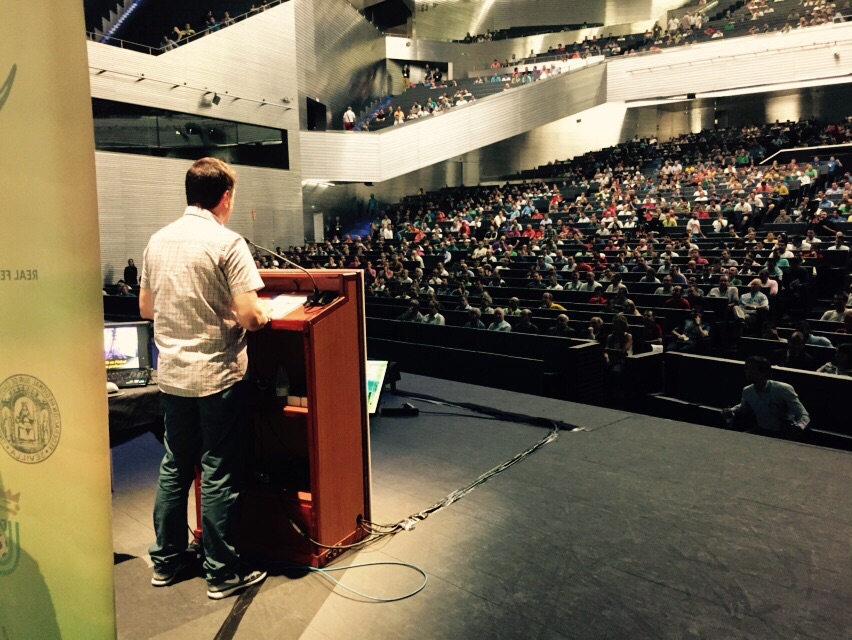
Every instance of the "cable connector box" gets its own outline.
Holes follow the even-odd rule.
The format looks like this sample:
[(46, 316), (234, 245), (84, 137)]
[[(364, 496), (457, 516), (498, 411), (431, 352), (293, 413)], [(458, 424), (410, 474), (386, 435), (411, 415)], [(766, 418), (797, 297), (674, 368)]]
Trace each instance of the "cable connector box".
[(386, 417), (413, 417), (419, 415), (419, 408), (418, 408), (410, 403), (406, 403), (399, 407), (382, 407), (381, 412), (381, 416)]

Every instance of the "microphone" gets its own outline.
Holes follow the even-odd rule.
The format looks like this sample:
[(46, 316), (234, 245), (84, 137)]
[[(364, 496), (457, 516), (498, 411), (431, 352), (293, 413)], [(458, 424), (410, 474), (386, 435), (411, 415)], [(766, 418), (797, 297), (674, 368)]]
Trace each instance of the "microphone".
[(259, 245), (248, 238), (243, 236), (246, 243), (273, 256), (302, 271), (308, 276), (313, 284), (313, 293), (309, 296), (304, 305), (307, 309), (314, 306), (324, 306), (335, 299), (338, 296), (332, 292), (321, 292), (313, 276), (307, 269), (285, 257), (265, 247)]

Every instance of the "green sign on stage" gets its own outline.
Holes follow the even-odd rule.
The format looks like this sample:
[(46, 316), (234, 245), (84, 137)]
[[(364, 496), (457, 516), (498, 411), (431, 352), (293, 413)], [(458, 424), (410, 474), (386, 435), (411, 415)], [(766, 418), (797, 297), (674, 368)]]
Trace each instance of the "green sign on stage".
[(2, 640), (115, 638), (107, 410), (102, 357), (102, 303), (92, 115), (82, 1), (61, 0), (0, 0), (0, 184), (3, 195), (0, 241), (0, 636)]

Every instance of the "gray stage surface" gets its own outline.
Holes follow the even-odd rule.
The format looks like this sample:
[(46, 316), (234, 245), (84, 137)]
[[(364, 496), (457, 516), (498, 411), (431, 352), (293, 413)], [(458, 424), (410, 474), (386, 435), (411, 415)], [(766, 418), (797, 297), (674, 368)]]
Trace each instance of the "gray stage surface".
[[(409, 531), (360, 553), (345, 555), (338, 563), (397, 561), (415, 564), (428, 573), (428, 586), (418, 596), (388, 605), (359, 602), (317, 576), (270, 576), (244, 611), (221, 629), (237, 600), (208, 601), (202, 577), (191, 578), (164, 589), (152, 589), (146, 549), (153, 536), (150, 520), (161, 446), (148, 435), (114, 449), (115, 486), (114, 507), (116, 597), (120, 638), (301, 638), (305, 640), (521, 638), (525, 639), (704, 638), (852, 638), (852, 546), (850, 542), (852, 456), (848, 453), (405, 374), (398, 389), (570, 422), (584, 430), (560, 433), (559, 439)], [(374, 521), (393, 522), (422, 509), (538, 440), (547, 430), (527, 425), (473, 418), (469, 412), (412, 402), (430, 413), (414, 418), (375, 418), (372, 423)], [(394, 566), (338, 572), (345, 584), (377, 596), (391, 597), (417, 587), (418, 575)], [(408, 399), (385, 395), (385, 403), (397, 406)]]

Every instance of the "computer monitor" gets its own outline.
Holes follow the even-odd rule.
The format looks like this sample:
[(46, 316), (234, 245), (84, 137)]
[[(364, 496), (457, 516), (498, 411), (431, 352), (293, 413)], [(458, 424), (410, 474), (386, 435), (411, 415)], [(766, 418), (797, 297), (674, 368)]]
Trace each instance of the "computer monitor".
[(109, 322), (104, 324), (104, 355), (106, 371), (131, 370), (148, 370), (151, 366), (151, 322), (137, 322), (117, 323)]
[(366, 368), (367, 397), (368, 411), (371, 414), (376, 413), (384, 381), (385, 374), (388, 366), (388, 361), (376, 361), (368, 360)]

